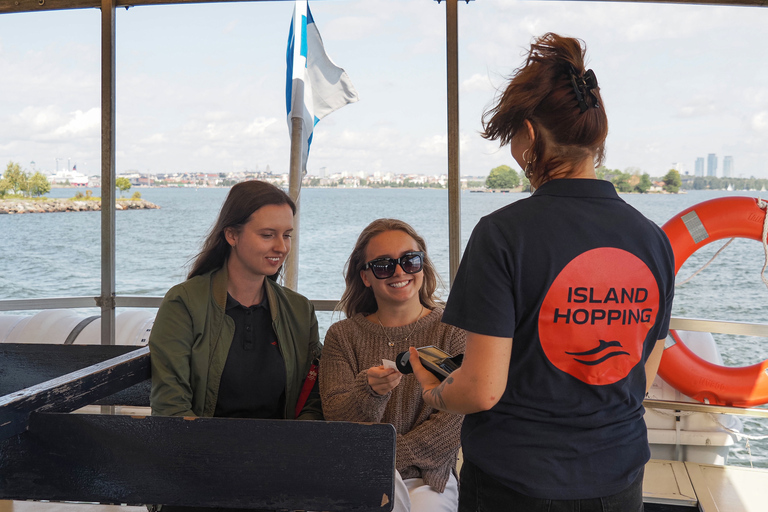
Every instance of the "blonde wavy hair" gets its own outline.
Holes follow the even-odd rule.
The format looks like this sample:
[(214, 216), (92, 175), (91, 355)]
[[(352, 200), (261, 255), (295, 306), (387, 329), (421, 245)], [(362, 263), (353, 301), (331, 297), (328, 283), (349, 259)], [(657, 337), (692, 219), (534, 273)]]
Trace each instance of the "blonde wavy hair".
[(371, 239), (377, 235), (389, 231), (402, 231), (416, 241), (420, 251), (424, 251), (423, 280), (422, 286), (419, 292), (419, 298), (422, 305), (427, 308), (434, 309), (437, 305), (435, 298), (435, 293), (438, 287), (442, 282), (428, 254), (425, 241), (408, 223), (395, 219), (377, 219), (368, 225), (360, 234), (353, 250), (345, 266), (345, 277), (346, 287), (336, 309), (343, 311), (349, 319), (359, 312), (369, 314), (377, 312), (378, 306), (372, 290), (365, 286), (360, 276), (360, 272), (366, 264), (366, 249)]

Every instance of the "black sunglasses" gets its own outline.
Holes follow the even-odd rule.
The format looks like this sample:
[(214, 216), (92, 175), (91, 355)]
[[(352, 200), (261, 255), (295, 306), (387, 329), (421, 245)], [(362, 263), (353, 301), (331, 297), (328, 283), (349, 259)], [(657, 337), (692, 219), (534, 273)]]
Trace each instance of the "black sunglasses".
[(370, 269), (377, 279), (384, 279), (392, 277), (395, 272), (398, 263), (406, 274), (414, 274), (419, 272), (423, 269), (424, 252), (420, 251), (404, 253), (400, 258), (396, 258), (384, 257), (375, 259), (367, 262), (363, 268), (366, 270)]

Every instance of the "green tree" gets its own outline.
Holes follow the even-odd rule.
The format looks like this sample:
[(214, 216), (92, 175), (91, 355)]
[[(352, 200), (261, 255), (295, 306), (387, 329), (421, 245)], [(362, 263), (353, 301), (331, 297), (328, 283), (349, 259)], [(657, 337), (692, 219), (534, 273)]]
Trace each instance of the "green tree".
[(640, 177), (640, 181), (635, 187), (635, 191), (641, 193), (647, 193), (651, 186), (652, 186), (652, 182), (650, 177), (648, 173), (643, 173)]
[(24, 194), (28, 193), (28, 175), (21, 168), (19, 164), (9, 161), (9, 162), (3, 175), (8, 185), (8, 190), (11, 190), (15, 193), (20, 193)]
[(676, 193), (679, 191), (682, 181), (679, 173), (676, 169), (672, 169), (664, 176), (663, 180), (665, 184), (664, 188), (667, 192), (672, 193)]
[(39, 197), (51, 191), (51, 184), (45, 176), (41, 172), (37, 172), (28, 180), (29, 188), (29, 195)]
[(124, 177), (118, 177), (115, 182), (116, 187), (120, 190), (121, 196), (122, 197), (123, 192), (127, 191), (131, 188), (131, 184), (129, 179)]
[(595, 171), (597, 179), (604, 180), (607, 172), (610, 172), (610, 170), (604, 166), (601, 165), (601, 166), (596, 169)]
[(517, 172), (507, 165), (501, 165), (491, 170), (487, 179), (486, 180), (486, 187), (490, 189), (509, 189), (517, 187), (520, 183), (520, 179)]
[(633, 191), (633, 187), (630, 183), (630, 174), (616, 170), (613, 172), (614, 176), (612, 182), (617, 190), (624, 193)]

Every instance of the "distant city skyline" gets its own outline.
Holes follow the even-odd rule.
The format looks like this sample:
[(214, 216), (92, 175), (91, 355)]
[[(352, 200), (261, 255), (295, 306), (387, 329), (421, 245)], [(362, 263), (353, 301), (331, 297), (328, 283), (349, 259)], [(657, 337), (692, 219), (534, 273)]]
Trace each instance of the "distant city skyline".
[[(694, 164), (695, 171), (694, 174), (695, 177), (705, 177), (705, 161), (706, 163), (706, 177), (718, 177), (718, 166), (719, 159), (716, 153), (710, 153), (707, 155), (706, 162), (704, 157), (697, 157)], [(740, 177), (745, 178), (749, 176), (734, 176), (735, 168), (734, 163), (734, 159), (732, 155), (725, 155), (722, 160), (722, 171), (719, 176), (724, 178), (733, 177)]]
[(707, 177), (717, 177), (717, 166), (718, 160), (716, 154), (712, 153), (707, 155)]
[(699, 177), (703, 177), (705, 172), (705, 162), (703, 157), (697, 157), (695, 164), (695, 176)]
[(733, 171), (734, 170), (733, 163), (733, 157), (728, 155), (723, 157), (723, 170), (722, 177), (732, 177)]

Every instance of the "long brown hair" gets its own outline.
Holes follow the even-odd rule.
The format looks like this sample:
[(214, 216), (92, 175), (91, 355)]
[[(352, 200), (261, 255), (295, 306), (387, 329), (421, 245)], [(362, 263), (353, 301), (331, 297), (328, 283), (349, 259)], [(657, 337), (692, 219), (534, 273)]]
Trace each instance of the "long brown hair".
[[(188, 276), (190, 278), (207, 273), (223, 266), (229, 256), (231, 248), (225, 237), (225, 229), (234, 228), (238, 232), (256, 210), (267, 205), (289, 205), (295, 215), (296, 207), (293, 201), (284, 191), (269, 183), (261, 181), (252, 180), (239, 183), (232, 187), (221, 209), (216, 222), (207, 236), (201, 250), (196, 257)], [(269, 277), (276, 278), (278, 274)]]
[(552, 170), (564, 164), (576, 165), (590, 156), (594, 156), (594, 166), (602, 165), (605, 154), (605, 142), (608, 132), (608, 123), (599, 87), (592, 89), (584, 98), (588, 107), (583, 113), (580, 109), (571, 76), (584, 77), (586, 45), (578, 39), (547, 33), (537, 39), (532, 43), (525, 63), (513, 73), (509, 83), (493, 107), (487, 110), (482, 117), (483, 128), (482, 137), (491, 140), (499, 140), (501, 146), (508, 144), (519, 131), (525, 129), (524, 120), (530, 121), (533, 127), (535, 138), (530, 155), (532, 175), (542, 183), (550, 180)]
[(366, 249), (371, 239), (380, 233), (398, 230), (403, 232), (415, 240), (420, 250), (425, 253), (423, 269), (424, 278), (419, 294), (419, 298), (422, 305), (430, 309), (437, 307), (434, 295), (438, 285), (441, 281), (428, 254), (425, 241), (408, 223), (395, 219), (377, 219), (367, 226), (360, 234), (345, 267), (345, 277), (346, 287), (337, 307), (341, 310), (350, 318), (359, 312), (370, 314), (378, 310), (378, 306), (372, 290), (363, 283), (360, 273), (366, 262)]

